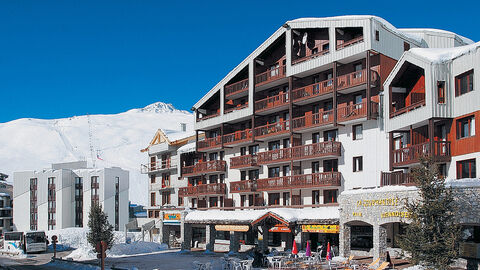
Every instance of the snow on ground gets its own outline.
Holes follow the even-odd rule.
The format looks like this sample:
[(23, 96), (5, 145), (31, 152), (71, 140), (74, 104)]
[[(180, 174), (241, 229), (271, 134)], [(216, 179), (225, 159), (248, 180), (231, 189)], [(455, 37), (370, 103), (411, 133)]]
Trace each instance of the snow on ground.
[[(13, 181), (13, 172), (19, 171), (40, 170), (51, 167), (51, 163), (55, 163), (85, 160), (92, 166), (92, 157), (89, 144), (89, 128), (92, 134), (93, 156), (98, 168), (117, 166), (130, 171), (130, 187), (129, 194), (131, 202), (146, 205), (148, 186), (146, 176), (140, 173), (140, 164), (148, 163), (148, 155), (139, 151), (147, 146), (159, 128), (163, 129), (168, 136), (174, 138), (178, 137), (179, 133), (192, 134), (193, 126), (193, 114), (186, 111), (177, 110), (170, 104), (158, 102), (140, 109), (133, 109), (123, 113), (108, 115), (75, 116), (70, 118), (46, 120), (38, 119), (20, 119), (0, 124), (0, 141), (1, 149), (0, 164), (2, 164), (2, 173), (12, 176), (8, 179)], [(180, 123), (187, 123), (187, 132), (180, 132)], [(102, 160), (96, 158), (97, 150), (99, 155)]]
[[(57, 230), (49, 231), (46, 233), (50, 241), (52, 235), (57, 235), (59, 250), (71, 249), (75, 249), (73, 252), (66, 257), (75, 260), (90, 260), (96, 258), (96, 254), (90, 245), (87, 241), (87, 235), (88, 229), (84, 228), (69, 228)], [(160, 244), (157, 242), (147, 242), (141, 241), (141, 233), (128, 233), (128, 237), (132, 240), (130, 244), (126, 244), (124, 232), (115, 231), (114, 234), (114, 244), (112, 248), (107, 251), (107, 257), (119, 257), (127, 255), (144, 254), (164, 250), (168, 248), (168, 246), (164, 244)], [(146, 234), (146, 240), (148, 240), (148, 236)]]
[(480, 187), (480, 179), (478, 178), (464, 178), (462, 179), (449, 179), (445, 182), (447, 187), (460, 188), (476, 187)]
[(412, 266), (404, 269), (405, 270), (424, 270), (425, 268), (419, 265), (414, 265), (416, 266)]

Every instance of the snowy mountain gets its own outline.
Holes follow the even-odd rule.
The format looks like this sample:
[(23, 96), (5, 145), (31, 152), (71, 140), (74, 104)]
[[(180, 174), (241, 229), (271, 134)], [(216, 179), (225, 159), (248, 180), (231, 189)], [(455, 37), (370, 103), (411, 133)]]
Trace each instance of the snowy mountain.
[[(139, 109), (133, 109), (123, 113), (108, 115), (92, 115), (50, 120), (34, 119), (20, 119), (0, 124), (0, 172), (10, 175), (9, 181), (13, 181), (13, 172), (17, 171), (38, 170), (51, 167), (51, 163), (66, 162), (86, 159), (90, 167), (94, 161), (97, 168), (117, 166), (130, 171), (130, 200), (134, 203), (146, 205), (147, 201), (147, 176), (140, 174), (140, 164), (147, 163), (148, 155), (139, 151), (147, 146), (159, 128), (163, 129), (166, 133), (178, 136), (180, 131), (180, 123), (186, 123), (188, 134), (193, 130), (193, 113), (176, 109), (170, 104), (158, 102)], [(93, 150), (90, 152), (90, 140)]]

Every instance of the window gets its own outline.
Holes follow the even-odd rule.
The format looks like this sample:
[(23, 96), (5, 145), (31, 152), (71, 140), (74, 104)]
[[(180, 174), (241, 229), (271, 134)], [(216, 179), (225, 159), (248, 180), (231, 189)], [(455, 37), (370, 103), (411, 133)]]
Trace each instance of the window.
[(241, 156), (246, 155), (246, 147), (241, 147), (240, 150), (240, 154)]
[(209, 154), (209, 159), (210, 161), (217, 160), (218, 157), (218, 153), (216, 152), (212, 153)]
[(404, 51), (408, 51), (410, 48), (410, 44), (406, 42), (404, 42)]
[(209, 178), (209, 183), (212, 184), (217, 183), (218, 181), (218, 175), (210, 175)]
[(338, 160), (336, 159), (332, 159), (330, 160), (324, 160), (323, 163), (323, 171), (326, 172), (337, 172), (338, 170)]
[(247, 171), (246, 173), (246, 171), (242, 171), (239, 173), (241, 173), (240, 177), (241, 175), (240, 180), (246, 180)]
[(458, 96), (462, 95), (471, 91), (473, 91), (473, 69), (455, 77), (455, 92), (456, 96)]
[(249, 180), (255, 180), (259, 179), (259, 170), (257, 169), (255, 170), (251, 170), (248, 172), (249, 178)]
[(241, 198), (240, 202), (240, 206), (243, 207), (245, 206), (246, 199), (246, 195), (240, 195), (240, 200)]
[(278, 205), (280, 204), (279, 199), (280, 201), (280, 193), (269, 193), (268, 196), (269, 205)]
[(363, 170), (363, 157), (361, 156), (357, 157), (353, 157), (353, 172), (358, 172)]
[(224, 160), (225, 153), (226, 152), (222, 151), (220, 153), (220, 160)]
[(151, 193), (151, 199), (150, 197), (151, 204), (149, 205), (153, 206), (156, 206), (155, 193)]
[(312, 193), (312, 204), (316, 205), (320, 204), (320, 191), (318, 190), (313, 190)]
[(457, 139), (459, 139), (474, 136), (475, 134), (475, 120), (474, 116), (470, 116), (457, 120)]
[(288, 165), (284, 166), (283, 167), (283, 176), (289, 176), (290, 174), (290, 166)]
[(311, 51), (312, 55), (319, 53), (318, 52), (318, 48), (313, 48)]
[(249, 153), (250, 155), (254, 155), (259, 152), (259, 145), (251, 145), (253, 146), (249, 146)]
[(151, 184), (154, 184), (156, 180), (155, 179), (155, 175), (151, 175)]
[(437, 84), (437, 103), (441, 104), (445, 104), (445, 82), (443, 81), (438, 81)]
[(324, 134), (324, 140), (325, 142), (330, 141), (337, 141), (338, 137), (337, 136), (338, 134), (338, 130), (328, 130), (330, 131), (325, 131)]
[(269, 168), (268, 169), (268, 177), (270, 178), (275, 177), (279, 177), (280, 175), (280, 168), (278, 167), (271, 167)]
[(286, 205), (290, 205), (290, 192), (283, 192), (283, 205), (288, 206)]
[(375, 40), (378, 41), (380, 40), (379, 33), (379, 32), (377, 29), (375, 32)]
[(324, 204), (331, 203), (336, 203), (337, 201), (337, 190), (324, 190)]
[(280, 141), (272, 141), (274, 142), (269, 142), (268, 144), (269, 150), (275, 150), (280, 149)]
[(362, 95), (360, 94), (356, 94), (358, 95), (354, 95), (353, 103), (356, 105), (358, 105), (362, 103)]
[(312, 162), (312, 173), (319, 173), (320, 171), (319, 163), (317, 160), (316, 162)]
[(283, 142), (283, 148), (289, 148), (290, 146), (290, 139), (288, 138), (289, 139), (284, 139)]
[(359, 64), (354, 64), (354, 69), (355, 73), (354, 74), (354, 78), (361, 78), (362, 76), (362, 70), (363, 68), (361, 63), (357, 63)]
[(320, 141), (320, 135), (317, 131), (317, 133), (312, 133), (312, 143), (319, 143)]
[(468, 159), (470, 160), (457, 161), (457, 177), (458, 179), (463, 178), (476, 178), (476, 160), (474, 159)]
[(218, 198), (216, 197), (210, 197), (209, 200), (210, 207), (217, 207), (218, 205)]
[(48, 180), (48, 184), (51, 185), (55, 184), (55, 177), (49, 177)]
[(352, 127), (353, 139), (354, 140), (359, 140), (363, 139), (363, 128), (361, 124), (357, 125), (355, 125)]
[(329, 43), (324, 44), (322, 46), (322, 50), (324, 51), (329, 50)]
[(184, 200), (183, 202), (183, 197), (180, 197), (179, 195), (178, 200), (178, 206), (183, 206)]
[(163, 191), (162, 194), (162, 205), (172, 204), (171, 203), (171, 195), (170, 191)]
[(447, 176), (447, 167), (445, 163), (441, 163), (443, 164), (438, 164), (438, 169), (439, 177), (442, 178), (446, 178)]

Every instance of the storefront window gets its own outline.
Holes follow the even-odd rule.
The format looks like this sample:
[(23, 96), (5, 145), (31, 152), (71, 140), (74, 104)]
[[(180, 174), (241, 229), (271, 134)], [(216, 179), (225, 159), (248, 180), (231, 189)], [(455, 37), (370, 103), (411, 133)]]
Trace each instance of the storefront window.
[(371, 226), (351, 226), (351, 249), (354, 250), (362, 250), (369, 251), (372, 247), (373, 249), (373, 227)]

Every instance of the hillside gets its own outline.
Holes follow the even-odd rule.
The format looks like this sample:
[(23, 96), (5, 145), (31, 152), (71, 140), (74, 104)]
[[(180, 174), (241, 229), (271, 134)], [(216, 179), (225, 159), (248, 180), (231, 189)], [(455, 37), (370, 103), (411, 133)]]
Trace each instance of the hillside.
[(8, 180), (13, 181), (13, 171), (39, 170), (45, 168), (49, 168), (51, 163), (66, 162), (78, 160), (87, 160), (90, 167), (93, 163), (90, 148), (89, 130), (90, 131), (95, 163), (97, 168), (117, 166), (130, 171), (130, 200), (134, 203), (146, 205), (147, 199), (147, 176), (140, 174), (140, 164), (147, 162), (148, 158), (147, 153), (141, 153), (140, 149), (145, 148), (153, 137), (157, 129), (162, 128), (167, 134), (180, 133), (180, 123), (187, 123), (187, 131), (191, 131), (193, 127), (193, 114), (186, 111), (177, 110), (170, 104), (158, 102), (139, 109), (133, 109), (123, 113), (108, 115), (77, 116), (69, 118), (49, 120), (35, 119), (20, 119), (0, 124), (0, 171), (11, 176)]

